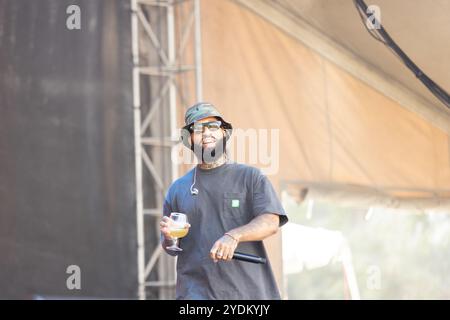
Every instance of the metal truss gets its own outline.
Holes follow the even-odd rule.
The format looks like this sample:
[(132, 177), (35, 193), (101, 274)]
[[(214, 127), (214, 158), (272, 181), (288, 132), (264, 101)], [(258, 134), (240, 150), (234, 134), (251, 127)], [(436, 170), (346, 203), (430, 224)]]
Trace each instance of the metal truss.
[[(150, 298), (169, 299), (174, 297), (174, 288), (176, 280), (175, 259), (164, 254), (159, 243), (159, 225), (165, 193), (171, 182), (178, 177), (178, 166), (170, 157), (179, 140), (177, 130), (177, 114), (178, 104), (187, 107), (189, 103), (202, 100), (200, 16), (200, 0), (131, 0), (131, 12), (133, 75), (134, 141), (135, 152), (136, 198), (138, 295), (139, 299), (149, 298), (149, 292), (153, 293)], [(186, 89), (186, 81), (190, 81), (195, 89), (195, 100), (187, 98), (191, 90)], [(193, 61), (189, 64), (183, 62), (189, 54)], [(179, 79), (183, 77), (187, 80), (181, 85)], [(146, 248), (148, 242), (154, 246)], [(152, 207), (145, 207), (148, 203)]]

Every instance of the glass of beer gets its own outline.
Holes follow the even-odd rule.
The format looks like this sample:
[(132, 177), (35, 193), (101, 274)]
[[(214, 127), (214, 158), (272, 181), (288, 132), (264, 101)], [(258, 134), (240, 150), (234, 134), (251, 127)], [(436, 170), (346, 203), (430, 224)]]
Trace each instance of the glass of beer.
[(177, 244), (177, 240), (186, 236), (188, 232), (188, 228), (185, 227), (188, 222), (187, 216), (185, 214), (176, 212), (172, 212), (170, 216), (170, 217), (173, 221), (171, 227), (168, 229), (170, 230), (170, 234), (173, 240), (173, 244), (170, 246), (165, 248), (168, 250), (175, 251), (183, 251)]

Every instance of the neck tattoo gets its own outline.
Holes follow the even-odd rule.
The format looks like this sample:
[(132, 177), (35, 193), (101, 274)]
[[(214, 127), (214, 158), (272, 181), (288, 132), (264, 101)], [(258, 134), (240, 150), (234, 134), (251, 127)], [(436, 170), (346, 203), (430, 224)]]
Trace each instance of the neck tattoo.
[(198, 166), (202, 169), (204, 169), (208, 170), (216, 168), (224, 164), (227, 160), (226, 154), (223, 154), (221, 157), (213, 162), (209, 163), (202, 163)]

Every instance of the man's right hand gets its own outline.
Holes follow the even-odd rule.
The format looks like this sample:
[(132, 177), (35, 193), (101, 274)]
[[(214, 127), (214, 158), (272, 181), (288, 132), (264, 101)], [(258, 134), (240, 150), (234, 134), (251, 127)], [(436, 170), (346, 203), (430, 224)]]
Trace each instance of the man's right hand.
[[(170, 234), (170, 229), (172, 225), (174, 222), (173, 220), (166, 216), (164, 216), (161, 221), (160, 224), (160, 232), (162, 233), (166, 240), (171, 240), (173, 239)], [(190, 228), (190, 224), (186, 223), (185, 228)]]

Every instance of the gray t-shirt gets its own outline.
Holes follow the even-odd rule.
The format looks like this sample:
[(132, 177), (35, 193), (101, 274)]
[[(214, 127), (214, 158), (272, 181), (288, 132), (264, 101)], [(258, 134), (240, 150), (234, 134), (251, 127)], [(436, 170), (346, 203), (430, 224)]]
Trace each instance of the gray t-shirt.
[[(255, 264), (236, 260), (214, 263), (209, 254), (213, 245), (225, 232), (248, 223), (255, 217), (264, 213), (273, 213), (280, 216), (280, 226), (287, 222), (287, 216), (269, 180), (262, 174), (260, 170), (246, 165), (229, 162), (219, 167), (208, 170), (197, 168), (197, 175), (195, 187), (199, 190), (198, 195), (192, 195), (190, 189), (193, 182), (194, 168), (170, 186), (165, 200), (163, 214), (169, 216), (171, 212), (181, 212), (186, 214), (191, 225), (188, 235), (180, 240), (179, 246), (184, 250), (178, 254), (176, 295), (176, 299), (280, 299), (279, 292), (269, 263), (265, 264)], [(236, 251), (268, 258), (262, 241), (254, 242), (243, 242), (238, 245)]]

